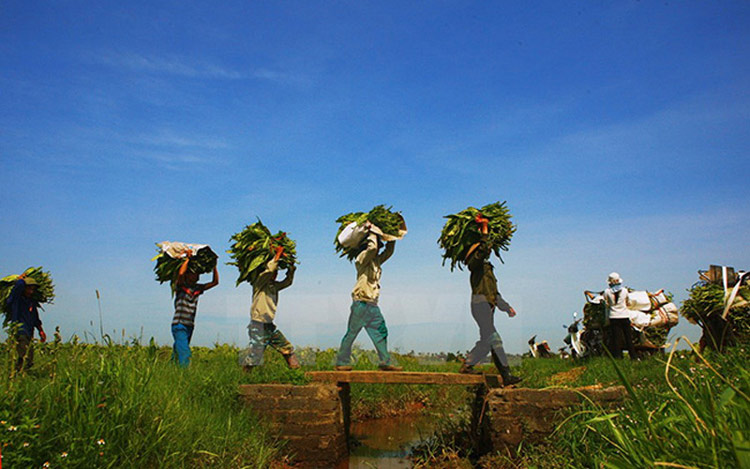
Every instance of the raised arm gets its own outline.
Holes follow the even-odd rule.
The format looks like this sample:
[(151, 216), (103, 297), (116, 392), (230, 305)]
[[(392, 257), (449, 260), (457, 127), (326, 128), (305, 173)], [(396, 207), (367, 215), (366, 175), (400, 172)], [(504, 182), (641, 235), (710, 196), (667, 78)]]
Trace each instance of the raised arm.
[(203, 291), (205, 291), (214, 287), (218, 285), (219, 281), (218, 268), (215, 266), (213, 270), (213, 277), (211, 282), (204, 284), (199, 285), (200, 289)]
[(296, 270), (296, 266), (290, 265), (287, 271), (285, 279), (281, 281), (276, 283), (277, 292), (278, 291), (288, 287), (293, 283), (294, 275)]
[(253, 284), (254, 289), (264, 289), (273, 279), (274, 275), (278, 269), (278, 260), (276, 257), (270, 261), (266, 264), (266, 268), (259, 274), (257, 278)]
[(356, 259), (358, 263), (363, 264), (368, 263), (375, 259), (377, 252), (378, 248), (377, 243), (377, 235), (374, 233), (370, 233), (367, 238), (366, 244), (366, 248), (358, 255)]
[(378, 257), (379, 263), (382, 264), (388, 260), (392, 255), (394, 253), (395, 247), (395, 241), (390, 241), (388, 242), (387, 242), (383, 251)]

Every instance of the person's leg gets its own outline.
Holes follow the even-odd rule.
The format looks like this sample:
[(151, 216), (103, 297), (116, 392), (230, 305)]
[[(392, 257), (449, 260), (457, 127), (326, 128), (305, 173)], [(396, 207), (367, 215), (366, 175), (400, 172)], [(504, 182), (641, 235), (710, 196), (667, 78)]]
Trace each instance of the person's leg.
[(610, 319), (610, 341), (609, 350), (611, 355), (615, 358), (622, 358), (623, 340), (623, 333), (620, 319)]
[(16, 337), (16, 350), (17, 354), (16, 367), (16, 372), (20, 372), (23, 367), (29, 349), (30, 341), (30, 337), (19, 333)]
[[(479, 328), (480, 338), (467, 356), (465, 362), (467, 366), (474, 366), (487, 356), (492, 347), (491, 339), (493, 334), (497, 334), (493, 322), (493, 315), (492, 306), (487, 302), (471, 302), (471, 312), (473, 317)], [(499, 335), (496, 336), (499, 340)], [(502, 340), (499, 344), (502, 345)]]
[(188, 327), (182, 324), (176, 324), (172, 326), (172, 333), (174, 340), (172, 359), (178, 363), (182, 367), (188, 367), (190, 358), (189, 335)]
[(336, 366), (348, 366), (351, 359), (351, 352), (352, 346), (358, 334), (365, 324), (364, 317), (366, 306), (365, 302), (354, 301), (351, 306), (350, 311), (350, 315), (348, 320), (347, 331), (342, 339), (336, 361)]
[(242, 361), (242, 366), (246, 368), (249, 367), (261, 366), (263, 362), (263, 354), (268, 343), (268, 339), (265, 324), (256, 321), (252, 321), (248, 326), (249, 345), (248, 346), (247, 353)]
[(366, 305), (367, 317), (368, 320), (365, 329), (373, 343), (378, 354), (380, 362), (379, 366), (387, 366), (391, 365), (391, 356), (387, 349), (387, 342), (388, 332), (386, 324), (379, 307), (375, 305)]
[(623, 330), (624, 348), (628, 351), (630, 360), (638, 359), (639, 357), (638, 353), (636, 352), (633, 340), (635, 339), (630, 321), (629, 319), (624, 319)]
[(294, 347), (286, 338), (280, 330), (276, 328), (276, 326), (272, 324), (268, 324), (269, 335), (268, 344), (270, 345), (284, 356), (288, 366), (293, 369), (299, 368), (300, 366), (294, 353)]

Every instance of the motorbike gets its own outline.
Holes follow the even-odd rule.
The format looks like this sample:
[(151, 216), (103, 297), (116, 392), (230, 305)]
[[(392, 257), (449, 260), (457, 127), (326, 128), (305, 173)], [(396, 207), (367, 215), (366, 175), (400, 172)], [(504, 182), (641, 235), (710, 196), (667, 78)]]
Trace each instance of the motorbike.
[(582, 340), (582, 330), (580, 330), (579, 326), (583, 318), (577, 318), (578, 313), (574, 311), (573, 316), (574, 321), (568, 326), (563, 325), (563, 327), (567, 329), (567, 334), (563, 340), (569, 349), (569, 354), (573, 359), (583, 357), (586, 351), (586, 347)]
[(539, 343), (536, 343), (536, 334), (528, 341), (529, 348), (531, 353), (532, 358), (550, 358), (554, 356), (554, 352), (553, 354), (546, 340)]
[(570, 357), (576, 359), (580, 359), (592, 356), (598, 356), (603, 354), (604, 346), (604, 334), (602, 329), (598, 327), (594, 327), (595, 323), (590, 316), (592, 312), (584, 308), (584, 312), (583, 317), (578, 318), (578, 313), (574, 311), (573, 316), (574, 321), (568, 326), (562, 325), (569, 332), (563, 340), (567, 346)]

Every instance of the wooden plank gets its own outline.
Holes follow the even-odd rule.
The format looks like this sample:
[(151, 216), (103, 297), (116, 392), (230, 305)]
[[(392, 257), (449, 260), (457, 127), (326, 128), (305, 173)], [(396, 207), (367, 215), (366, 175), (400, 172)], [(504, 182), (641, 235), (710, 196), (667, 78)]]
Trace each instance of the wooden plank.
[(485, 383), (485, 376), (480, 374), (439, 373), (433, 372), (354, 371), (313, 371), (305, 373), (307, 377), (316, 382), (361, 383), (402, 384), (430, 384), (453, 385), (476, 385)]

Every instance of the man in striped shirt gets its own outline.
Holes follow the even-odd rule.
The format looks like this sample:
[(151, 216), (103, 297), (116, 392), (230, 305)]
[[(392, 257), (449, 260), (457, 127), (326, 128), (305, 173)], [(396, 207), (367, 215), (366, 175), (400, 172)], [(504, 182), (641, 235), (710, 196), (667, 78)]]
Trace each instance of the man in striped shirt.
[(171, 328), (174, 342), (172, 359), (184, 368), (190, 364), (191, 351), (189, 346), (193, 331), (199, 296), (207, 290), (217, 285), (219, 281), (217, 268), (214, 266), (212, 282), (204, 284), (197, 284), (199, 274), (188, 271), (181, 272), (177, 279), (174, 304), (175, 310)]

